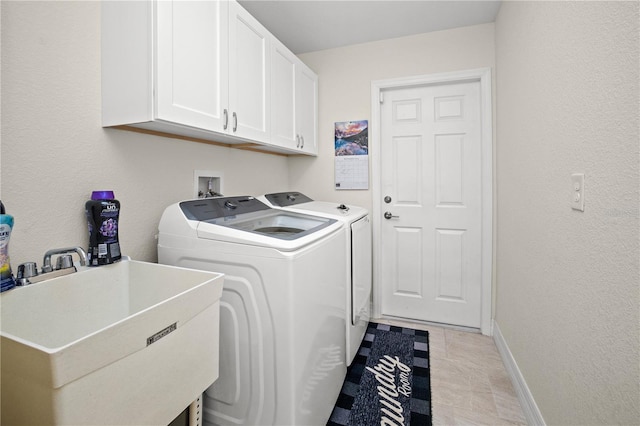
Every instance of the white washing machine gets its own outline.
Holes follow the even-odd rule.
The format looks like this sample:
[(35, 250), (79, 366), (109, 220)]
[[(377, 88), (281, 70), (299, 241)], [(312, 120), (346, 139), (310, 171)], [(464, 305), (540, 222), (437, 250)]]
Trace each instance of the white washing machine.
[(269, 206), (290, 211), (316, 215), (335, 219), (343, 223), (346, 230), (345, 236), (346, 246), (345, 256), (347, 261), (345, 278), (346, 298), (346, 361), (349, 366), (354, 358), (365, 334), (371, 313), (372, 273), (372, 239), (370, 218), (365, 208), (329, 202), (315, 201), (300, 192), (284, 192), (263, 195), (258, 198)]
[(206, 425), (296, 425), (326, 424), (340, 391), (346, 372), (345, 353), (344, 256), (340, 255), (344, 246), (345, 232), (341, 222), (329, 218), (272, 209), (253, 197), (224, 197), (181, 202), (170, 206), (165, 211), (159, 224), (158, 255), (160, 263), (225, 273), (220, 316), (220, 377), (203, 395), (203, 420)]

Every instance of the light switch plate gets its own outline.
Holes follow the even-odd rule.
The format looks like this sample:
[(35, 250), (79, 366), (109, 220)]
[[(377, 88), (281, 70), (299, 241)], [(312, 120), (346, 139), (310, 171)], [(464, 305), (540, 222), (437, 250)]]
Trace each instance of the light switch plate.
[(572, 209), (580, 211), (584, 211), (584, 173), (577, 173), (571, 175), (572, 192), (571, 193), (571, 205)]

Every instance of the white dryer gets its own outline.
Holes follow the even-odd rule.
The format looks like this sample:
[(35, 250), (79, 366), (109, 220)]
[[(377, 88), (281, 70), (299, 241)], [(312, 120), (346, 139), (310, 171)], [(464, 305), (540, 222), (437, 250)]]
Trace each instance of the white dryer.
[(343, 271), (345, 259), (340, 253), (344, 246), (345, 232), (341, 223), (333, 219), (273, 209), (254, 198), (244, 196), (186, 201), (169, 206), (165, 211), (159, 224), (158, 255), (160, 263), (225, 273), (220, 316), (220, 377), (203, 395), (203, 419), (205, 425), (297, 425), (326, 424), (346, 374), (345, 355), (345, 317)]
[(371, 224), (367, 209), (361, 207), (313, 200), (300, 192), (282, 192), (263, 195), (258, 198), (269, 206), (289, 211), (316, 215), (334, 219), (343, 223), (346, 231), (345, 236), (345, 242), (346, 272), (345, 277), (346, 299), (346, 359), (347, 365), (351, 364), (364, 337), (371, 314), (372, 272), (372, 243)]

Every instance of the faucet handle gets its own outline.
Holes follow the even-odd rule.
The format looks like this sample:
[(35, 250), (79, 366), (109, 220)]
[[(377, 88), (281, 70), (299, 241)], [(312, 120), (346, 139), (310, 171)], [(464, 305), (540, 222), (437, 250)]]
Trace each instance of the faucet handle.
[(29, 278), (38, 275), (37, 266), (35, 262), (27, 262), (20, 264), (18, 267), (17, 274), (17, 278)]
[(18, 286), (24, 286), (29, 284), (29, 278), (34, 277), (38, 275), (37, 266), (35, 262), (26, 262), (19, 265), (17, 271), (17, 276), (16, 282)]
[(71, 254), (65, 254), (58, 257), (57, 260), (56, 266), (56, 270), (72, 268), (74, 266), (73, 263), (73, 259)]

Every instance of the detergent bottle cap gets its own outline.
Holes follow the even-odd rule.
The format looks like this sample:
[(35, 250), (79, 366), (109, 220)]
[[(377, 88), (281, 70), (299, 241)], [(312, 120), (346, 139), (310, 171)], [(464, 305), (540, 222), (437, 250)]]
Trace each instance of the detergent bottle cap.
[(92, 200), (108, 200), (115, 199), (114, 192), (112, 191), (103, 190), (101, 191), (93, 191), (91, 197)]

